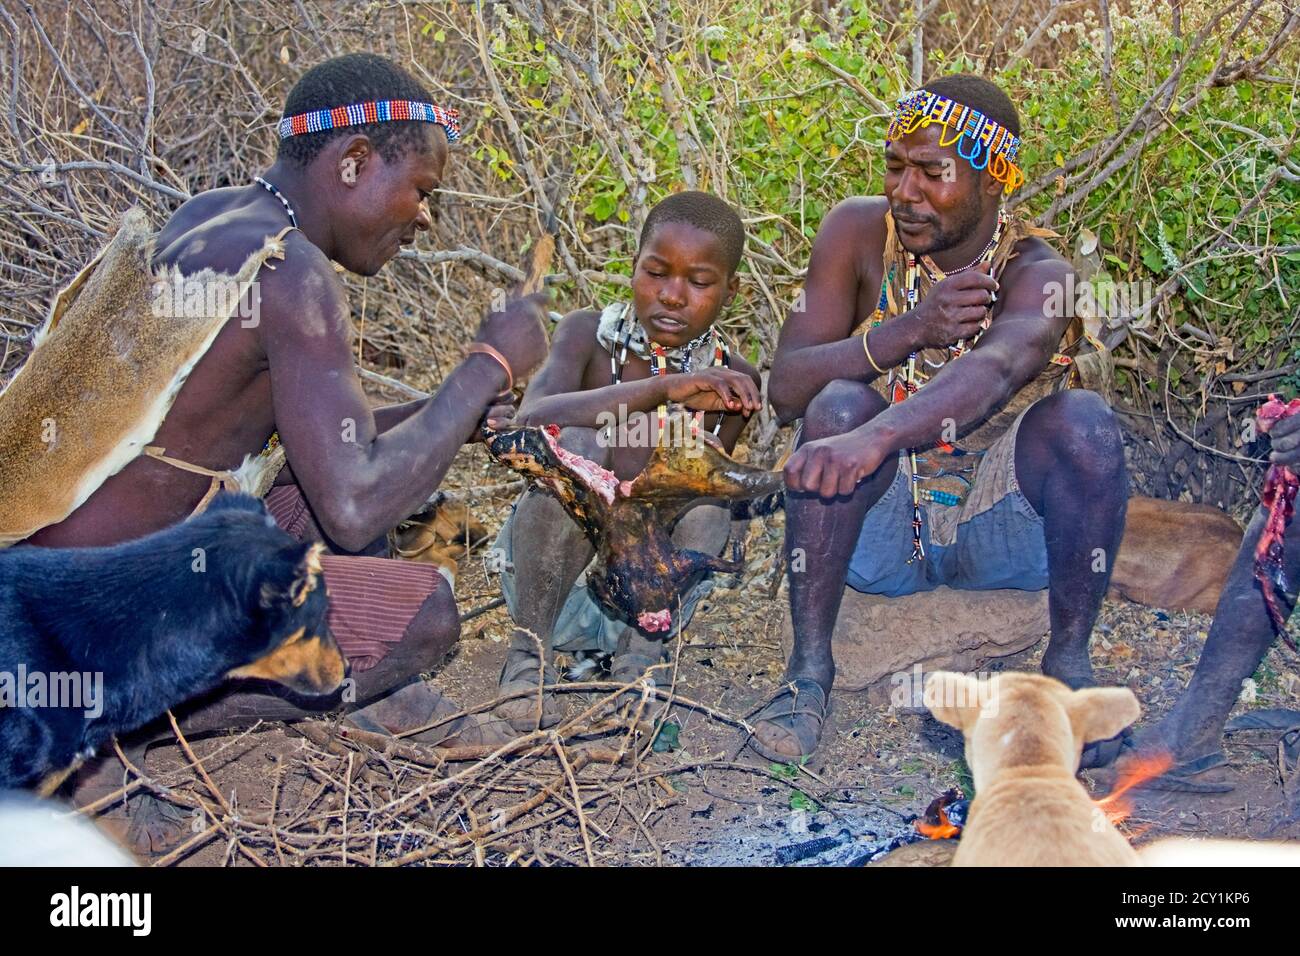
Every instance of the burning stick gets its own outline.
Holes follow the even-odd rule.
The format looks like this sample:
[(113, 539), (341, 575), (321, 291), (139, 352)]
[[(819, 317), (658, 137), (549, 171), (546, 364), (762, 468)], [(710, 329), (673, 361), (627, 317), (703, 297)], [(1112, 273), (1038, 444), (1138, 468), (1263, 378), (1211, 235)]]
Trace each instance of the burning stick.
[[(1268, 517), (1256, 547), (1254, 573), (1260, 585), (1270, 617), (1276, 630), (1291, 649), (1297, 652), (1297, 647), (1286, 631), (1286, 619), (1278, 606), (1277, 591), (1287, 593), (1290, 589), (1284, 572), (1284, 533), (1295, 511), (1294, 501), (1300, 488), (1300, 479), (1292, 469), (1286, 466), (1274, 464), (1268, 470), (1260, 501), (1268, 511)], [(1300, 398), (1284, 404), (1274, 395), (1270, 395), (1269, 401), (1256, 412), (1259, 429), (1267, 434), (1276, 422), (1300, 412)]]
[(955, 788), (949, 790), (931, 802), (923, 816), (914, 821), (915, 830), (921, 836), (933, 840), (959, 838), (969, 807), (969, 801), (965, 799), (961, 791)]

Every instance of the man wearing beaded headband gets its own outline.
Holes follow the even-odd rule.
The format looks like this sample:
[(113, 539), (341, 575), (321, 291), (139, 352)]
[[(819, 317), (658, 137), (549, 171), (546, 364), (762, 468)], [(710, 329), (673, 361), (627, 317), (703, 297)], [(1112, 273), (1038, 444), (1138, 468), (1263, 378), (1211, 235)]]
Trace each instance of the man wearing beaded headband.
[(752, 746), (770, 759), (796, 761), (813, 753), (820, 739), (835, 671), (830, 641), (846, 583), (860, 591), (898, 597), (943, 585), (968, 589), (1050, 589), (1051, 640), (1043, 659), (1043, 670), (1076, 688), (1092, 683), (1087, 641), (1107, 586), (1125, 515), (1126, 481), (1119, 430), (1106, 403), (1095, 393), (1072, 389), (1082, 323), (1049, 309), (1050, 291), (1065, 281), (1071, 267), (1030, 224), (1002, 208), (1003, 198), (1024, 180), (1018, 164), (1020, 128), (1016, 108), (999, 88), (980, 77), (957, 75), (938, 79), (902, 99), (886, 133), (884, 196), (848, 198), (826, 216), (814, 241), (803, 300), (784, 325), (770, 380), (770, 399), (783, 420), (803, 419), (798, 447), (786, 465), (787, 546), (794, 644), (783, 687), (753, 722)]
[[(331, 598), (330, 627), (350, 662), (356, 704), (378, 701), (353, 714), (354, 721), (372, 730), (409, 729), (428, 724), (435, 714), (458, 710), (417, 678), (440, 662), (460, 633), (451, 587), (433, 566), (384, 559), (386, 534), (430, 499), (461, 446), (471, 439), (497, 396), (539, 364), (546, 352), (542, 296), (520, 298), (482, 320), (469, 354), (431, 398), (372, 410), (357, 376), (350, 305), (333, 263), (362, 275), (373, 275), (434, 223), (429, 201), (441, 184), (459, 127), (456, 112), (437, 105), (414, 77), (384, 57), (356, 54), (334, 58), (308, 71), (288, 94), (275, 164), (254, 183), (207, 191), (182, 204), (154, 240), (154, 268), (177, 268), (187, 275), (236, 272), (253, 251), (271, 259), (253, 282), (257, 322), (226, 320), (182, 386), (153, 441), (169, 455), (135, 458), (63, 521), (36, 533), (31, 543), (53, 546), (101, 545), (137, 537), (184, 519), (220, 485), (234, 484), (231, 471), (277, 436), (288, 463), (265, 498), (272, 516), (294, 536), (325, 538), (324, 576)], [(183, 722), (190, 733), (305, 714), (298, 704), (269, 692), (240, 689), (191, 712)], [(473, 721), (432, 731), (426, 742), (460, 732), (459, 742), (486, 742)]]

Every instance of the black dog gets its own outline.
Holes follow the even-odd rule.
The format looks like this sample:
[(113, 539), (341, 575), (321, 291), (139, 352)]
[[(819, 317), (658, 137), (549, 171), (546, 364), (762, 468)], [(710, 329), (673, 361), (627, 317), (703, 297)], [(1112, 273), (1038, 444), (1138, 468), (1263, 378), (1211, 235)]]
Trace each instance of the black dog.
[(77, 766), (115, 735), (135, 729), (190, 698), (210, 690), (229, 677), (265, 678), (311, 696), (334, 692), (345, 677), (345, 661), (326, 624), (328, 598), (319, 578), (321, 545), (299, 543), (276, 526), (260, 501), (247, 495), (222, 494), (202, 515), (138, 540), (106, 548), (64, 549), (17, 547), (0, 552), (0, 788), (37, 788), (42, 795), (52, 793)]

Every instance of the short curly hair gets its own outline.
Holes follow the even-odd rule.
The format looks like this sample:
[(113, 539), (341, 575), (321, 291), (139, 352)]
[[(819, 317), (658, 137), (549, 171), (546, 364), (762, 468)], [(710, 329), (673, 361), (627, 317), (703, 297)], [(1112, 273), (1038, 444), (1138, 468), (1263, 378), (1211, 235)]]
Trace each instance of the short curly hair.
[[(397, 99), (431, 102), (432, 97), (416, 78), (388, 58), (372, 54), (356, 53), (332, 58), (308, 70), (293, 87), (286, 100), (283, 115), (287, 116), (374, 100)], [(428, 127), (434, 125), (423, 121), (395, 120), (376, 123), (362, 124), (287, 137), (280, 140), (277, 157), (301, 166), (308, 166), (328, 142), (341, 135), (366, 134), (385, 161), (392, 162), (413, 148), (425, 151), (431, 148)]]
[(640, 235), (639, 246), (645, 247), (657, 226), (672, 222), (683, 222), (715, 235), (721, 240), (729, 274), (734, 274), (740, 263), (745, 245), (745, 232), (742, 220), (734, 208), (725, 201), (710, 193), (699, 191), (683, 191), (668, 196), (653, 207), (648, 215)]

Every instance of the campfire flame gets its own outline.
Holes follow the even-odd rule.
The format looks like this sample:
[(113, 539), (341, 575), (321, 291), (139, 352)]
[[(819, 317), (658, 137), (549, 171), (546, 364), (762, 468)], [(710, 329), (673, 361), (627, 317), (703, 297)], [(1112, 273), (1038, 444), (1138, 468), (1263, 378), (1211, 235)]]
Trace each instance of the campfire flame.
[(958, 836), (961, 832), (961, 828), (952, 823), (943, 807), (938, 807), (938, 814), (939, 824), (930, 824), (921, 819), (914, 821), (915, 828), (922, 836), (933, 840), (948, 839)]
[[(1117, 777), (1115, 786), (1111, 793), (1093, 802), (1112, 824), (1118, 826), (1128, 819), (1133, 810), (1132, 803), (1125, 795), (1134, 788), (1165, 773), (1174, 764), (1172, 753), (1162, 752), (1153, 755), (1138, 757), (1125, 762)], [(1142, 834), (1138, 832), (1131, 835), (1135, 839)]]
[[(915, 832), (921, 837), (933, 840), (956, 838), (960, 836), (969, 808), (961, 790), (954, 788), (947, 791), (932, 801), (923, 815), (914, 821)], [(948, 807), (953, 807), (953, 817), (948, 814)]]

